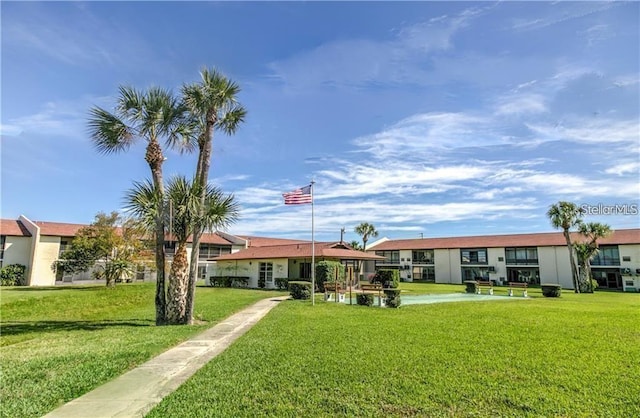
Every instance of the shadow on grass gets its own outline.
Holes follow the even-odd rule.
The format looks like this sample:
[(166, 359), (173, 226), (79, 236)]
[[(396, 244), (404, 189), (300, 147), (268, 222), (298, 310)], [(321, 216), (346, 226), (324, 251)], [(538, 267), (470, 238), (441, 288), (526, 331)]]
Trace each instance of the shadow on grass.
[(130, 319), (126, 320), (112, 320), (90, 321), (9, 321), (0, 323), (1, 333), (3, 336), (12, 335), (17, 335), (33, 333), (69, 331), (74, 331), (78, 330), (87, 331), (93, 331), (105, 329), (111, 327), (144, 327), (155, 326), (155, 322), (151, 320), (135, 319)]

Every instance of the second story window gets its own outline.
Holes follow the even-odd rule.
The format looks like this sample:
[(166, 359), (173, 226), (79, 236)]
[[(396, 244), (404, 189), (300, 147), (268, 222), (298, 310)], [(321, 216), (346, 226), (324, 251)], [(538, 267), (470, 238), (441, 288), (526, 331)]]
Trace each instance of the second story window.
[(385, 264), (397, 264), (400, 262), (399, 251), (395, 250), (396, 251), (376, 251), (376, 255), (377, 255), (385, 257), (385, 261), (379, 261), (376, 263)]
[(415, 264), (434, 264), (434, 250), (413, 250), (412, 253), (412, 262)]
[(481, 249), (461, 249), (461, 264), (487, 264), (487, 248)]
[(538, 264), (538, 255), (536, 247), (510, 247), (505, 249), (506, 260), (506, 264)]

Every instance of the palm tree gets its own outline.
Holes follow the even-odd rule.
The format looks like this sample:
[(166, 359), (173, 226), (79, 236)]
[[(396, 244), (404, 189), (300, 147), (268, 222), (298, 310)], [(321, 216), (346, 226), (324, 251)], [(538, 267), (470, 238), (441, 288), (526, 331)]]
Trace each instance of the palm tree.
[(569, 202), (562, 201), (552, 205), (547, 212), (547, 216), (550, 220), (554, 228), (563, 230), (563, 234), (565, 238), (569, 254), (574, 288), (576, 293), (580, 293), (578, 272), (575, 259), (573, 246), (571, 241), (570, 232), (571, 228), (578, 226), (582, 223), (583, 210), (573, 203)]
[(362, 237), (363, 245), (362, 250), (366, 252), (367, 243), (370, 237), (378, 237), (378, 232), (373, 225), (365, 222), (363, 222), (354, 228), (355, 232)]
[(352, 240), (349, 244), (354, 250), (358, 250), (358, 251), (362, 250), (362, 246), (360, 244), (357, 240)]
[[(163, 180), (162, 165), (165, 159), (159, 141), (163, 136), (168, 146), (182, 145), (188, 147), (190, 143), (189, 125), (184, 123), (184, 111), (169, 91), (159, 88), (151, 88), (144, 92), (128, 87), (120, 86), (115, 111), (112, 113), (99, 107), (90, 108), (89, 134), (98, 152), (107, 154), (127, 151), (135, 141), (142, 139), (147, 142), (145, 158), (152, 175), (154, 192), (158, 195), (157, 204), (163, 200)], [(162, 205), (154, 209), (155, 223), (155, 258), (157, 278), (155, 301), (156, 311), (156, 324), (161, 325), (165, 323), (166, 310), (165, 287), (165, 264), (164, 241), (165, 228)]]
[[(238, 207), (232, 195), (225, 195), (218, 189), (207, 185), (205, 204), (204, 218), (198, 219), (200, 215), (200, 185), (192, 183), (183, 176), (178, 176), (171, 179), (167, 185), (164, 207), (171, 206), (171, 215), (165, 219), (166, 224), (170, 226), (171, 232), (176, 241), (176, 249), (170, 271), (167, 292), (167, 323), (172, 324), (184, 324), (189, 323), (191, 319), (187, 313), (187, 305), (189, 261), (187, 254), (187, 246), (188, 238), (192, 235), (193, 225), (197, 223), (205, 226), (205, 230), (212, 230), (227, 226), (238, 218)], [(156, 194), (153, 185), (147, 181), (142, 183), (134, 183), (134, 188), (129, 191), (126, 198), (127, 208), (145, 224), (149, 229), (153, 229)], [(165, 214), (169, 214), (169, 210), (164, 210)]]
[[(212, 150), (213, 135), (215, 130), (220, 130), (229, 135), (233, 135), (246, 116), (246, 110), (238, 102), (237, 97), (240, 91), (239, 85), (229, 79), (215, 69), (205, 69), (200, 72), (201, 82), (186, 85), (182, 87), (183, 102), (189, 113), (197, 136), (198, 156), (197, 165), (194, 179), (194, 183), (206, 184), (208, 180)], [(197, 274), (197, 263), (199, 256), (199, 246), (204, 226), (196, 224), (193, 233), (193, 248), (189, 276), (188, 301), (188, 316), (193, 317), (193, 307)], [(201, 212), (205, 211), (205, 189), (201, 189), (202, 193), (200, 197)]]
[(597, 254), (599, 250), (599, 246), (597, 240), (608, 236), (613, 232), (609, 225), (593, 222), (579, 225), (579, 232), (588, 239), (584, 242), (575, 244), (578, 261), (581, 267), (580, 278), (581, 291), (593, 292), (591, 266), (590, 262)]

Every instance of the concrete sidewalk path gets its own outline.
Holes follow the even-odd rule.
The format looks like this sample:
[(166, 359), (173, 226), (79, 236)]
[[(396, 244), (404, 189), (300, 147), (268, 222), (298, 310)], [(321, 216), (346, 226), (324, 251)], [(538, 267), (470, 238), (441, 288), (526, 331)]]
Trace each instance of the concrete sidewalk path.
[(45, 416), (45, 418), (70, 418), (143, 417), (166, 396), (174, 391), (206, 363), (223, 351), (253, 326), (281, 301), (289, 296), (281, 296), (262, 300), (225, 319), (216, 325), (191, 339), (163, 353), (149, 361), (82, 396), (56, 409)]

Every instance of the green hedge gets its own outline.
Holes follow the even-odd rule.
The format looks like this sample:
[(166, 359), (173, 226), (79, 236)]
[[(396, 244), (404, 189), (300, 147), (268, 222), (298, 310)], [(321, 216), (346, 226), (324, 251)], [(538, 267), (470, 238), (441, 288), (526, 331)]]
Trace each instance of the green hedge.
[(340, 283), (344, 283), (345, 277), (345, 267), (342, 263), (334, 261), (321, 261), (316, 263), (315, 272), (315, 280), (316, 286), (320, 292), (324, 292), (324, 283), (327, 282), (332, 283), (336, 281), (336, 269), (337, 271), (337, 281)]
[(558, 284), (541, 284), (541, 287), (543, 296), (548, 297), (560, 297), (561, 295), (561, 286)]
[(3, 267), (0, 271), (0, 286), (19, 286), (26, 285), (26, 280), (25, 276), (26, 266), (19, 264), (13, 264)]
[(400, 295), (401, 291), (400, 289), (384, 289), (385, 299), (385, 305), (390, 308), (397, 308), (399, 307), (401, 303), (401, 299)]
[(357, 295), (357, 304), (359, 305), (368, 306), (372, 306), (374, 301), (374, 297), (373, 294), (368, 294), (370, 293), (362, 294), (362, 293)]
[(293, 299), (297, 299), (301, 300), (310, 299), (311, 295), (311, 289), (312, 283), (307, 281), (289, 281), (288, 286), (290, 293)]
[(209, 280), (209, 286), (228, 287), (226, 288), (235, 287), (247, 287), (249, 282), (250, 278), (245, 276), (211, 276)]
[(289, 278), (274, 278), (274, 283), (277, 289), (282, 290), (288, 289)]
[(467, 292), (465, 293), (473, 294), (477, 293), (477, 284), (479, 284), (475, 281), (469, 280), (468, 281), (464, 281), (464, 283), (466, 287), (465, 291)]

